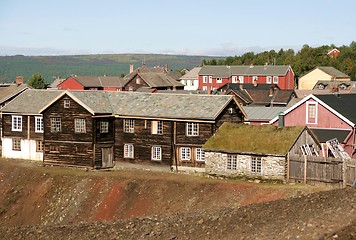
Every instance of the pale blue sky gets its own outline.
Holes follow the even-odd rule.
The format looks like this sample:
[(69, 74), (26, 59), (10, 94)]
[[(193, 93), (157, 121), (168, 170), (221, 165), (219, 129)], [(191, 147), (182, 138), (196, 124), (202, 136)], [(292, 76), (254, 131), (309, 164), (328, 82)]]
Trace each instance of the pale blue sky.
[(356, 40), (356, 0), (296, 0), (292, 1), (284, 0), (222, 0), (218, 1), (204, 0), (178, 0), (174, 1), (164, 0), (115, 0), (0, 0), (0, 55), (57, 55), (80, 54), (115, 53), (146, 53), (169, 54), (226, 56), (240, 55), (248, 51), (260, 52), (264, 50), (293, 48), (297, 51), (305, 44), (314, 47), (333, 44), (337, 46), (347, 45)]

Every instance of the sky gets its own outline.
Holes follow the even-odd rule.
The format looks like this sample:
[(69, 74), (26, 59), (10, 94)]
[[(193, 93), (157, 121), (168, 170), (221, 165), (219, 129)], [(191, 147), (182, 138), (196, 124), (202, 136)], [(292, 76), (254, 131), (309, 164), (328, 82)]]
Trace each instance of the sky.
[(347, 45), (356, 40), (356, 0), (221, 0), (217, 1), (209, 0), (124, 0), (0, 0), (0, 55), (64, 55), (87, 54), (121, 54), (130, 53), (220, 56), (239, 56), (246, 52), (252, 51), (256, 53), (264, 51), (286, 49), (293, 49), (297, 52), (306, 44), (312, 47), (316, 47), (333, 44), (337, 46)]

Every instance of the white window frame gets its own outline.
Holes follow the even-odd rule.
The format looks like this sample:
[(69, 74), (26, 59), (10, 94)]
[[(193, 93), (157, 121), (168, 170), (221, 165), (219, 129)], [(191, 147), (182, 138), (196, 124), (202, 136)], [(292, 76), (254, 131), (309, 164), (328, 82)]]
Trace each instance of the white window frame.
[(271, 84), (272, 82), (272, 76), (266, 76), (266, 84)]
[(239, 83), (244, 83), (244, 76), (240, 76), (238, 77), (239, 79)]
[(180, 152), (180, 160), (185, 161), (190, 161), (191, 159), (191, 148), (189, 147), (180, 147), (179, 154)]
[(255, 156), (251, 157), (251, 172), (254, 173), (258, 174), (262, 174), (262, 158), (260, 157)]
[(212, 83), (212, 76), (209, 76), (209, 83)]
[(229, 170), (237, 170), (237, 155), (233, 155), (229, 154), (227, 156), (226, 169)]
[(12, 141), (12, 150), (15, 151), (21, 151), (21, 139), (19, 138), (13, 138)]
[(222, 79), (223, 78), (220, 77), (216, 78), (216, 83), (222, 83)]
[(132, 144), (124, 144), (124, 158), (134, 158), (134, 145)]
[(186, 123), (186, 135), (189, 136), (199, 136), (199, 123), (189, 122), (190, 123)]
[(36, 140), (36, 152), (43, 152), (44, 148), (44, 145), (42, 140)]
[[(318, 120), (318, 103), (316, 102), (306, 102), (306, 123), (309, 124), (316, 124), (318, 123), (317, 118)], [(314, 113), (313, 112), (314, 118), (310, 118), (312, 119), (315, 119), (314, 123), (309, 121), (310, 117), (310, 108), (311, 106), (315, 106)]]
[(151, 160), (160, 161), (162, 160), (162, 150), (161, 146), (152, 146), (151, 156)]
[(101, 119), (100, 122), (100, 127), (99, 125), (100, 133), (108, 133), (109, 131), (109, 121), (106, 119)]
[(61, 132), (61, 118), (59, 117), (52, 117), (51, 120), (51, 131), (52, 133)]
[(208, 76), (203, 76), (203, 83), (208, 83)]
[(278, 84), (279, 78), (278, 76), (273, 76), (273, 82), (274, 84)]
[(203, 91), (207, 91), (208, 90), (208, 86), (203, 86), (202, 89)]
[(236, 76), (232, 76), (232, 83), (237, 83), (238, 77)]
[(126, 133), (134, 133), (134, 127), (135, 123), (134, 119), (124, 119), (123, 124), (123, 131)]
[(205, 162), (205, 153), (203, 149), (201, 148), (196, 148), (196, 161), (199, 162)]
[(162, 135), (163, 133), (163, 123), (162, 121), (158, 121), (154, 120), (152, 121), (151, 122), (151, 133), (153, 134)]
[(21, 132), (22, 130), (22, 116), (14, 115), (12, 117), (12, 131), (16, 131)]
[(64, 102), (64, 108), (70, 108), (70, 99), (65, 99)]
[(86, 122), (84, 118), (76, 118), (75, 117), (74, 122), (75, 133), (86, 133)]
[(39, 133), (43, 133), (43, 117), (37, 116), (35, 116), (35, 132)]

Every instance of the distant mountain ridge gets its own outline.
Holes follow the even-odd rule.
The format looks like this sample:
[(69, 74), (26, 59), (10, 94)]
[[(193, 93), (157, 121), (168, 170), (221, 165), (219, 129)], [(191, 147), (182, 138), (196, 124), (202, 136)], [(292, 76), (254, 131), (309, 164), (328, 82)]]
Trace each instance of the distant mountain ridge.
[(160, 66), (164, 66), (168, 63), (168, 68), (172, 70), (189, 69), (201, 65), (203, 59), (209, 60), (217, 57), (201, 56), (171, 55), (156, 54), (95, 54), (91, 55), (74, 55), (52, 56), (25, 56), (21, 55), (9, 56), (0, 56), (0, 83), (6, 83), (13, 82), (18, 75), (23, 75), (26, 83), (33, 73), (40, 73), (44, 78), (46, 83), (51, 83), (56, 77), (66, 78), (73, 74), (91, 76), (102, 76), (100, 75), (117, 76), (129, 74), (129, 68), (130, 64), (134, 64), (135, 69), (139, 67), (144, 63), (149, 67)]

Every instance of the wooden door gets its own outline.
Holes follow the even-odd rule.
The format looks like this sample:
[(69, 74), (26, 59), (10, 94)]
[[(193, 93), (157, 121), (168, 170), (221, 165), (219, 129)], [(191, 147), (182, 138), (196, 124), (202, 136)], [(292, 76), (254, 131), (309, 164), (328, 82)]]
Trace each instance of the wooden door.
[(105, 168), (113, 167), (114, 166), (113, 157), (113, 147), (105, 147), (101, 148), (102, 150), (102, 167)]

